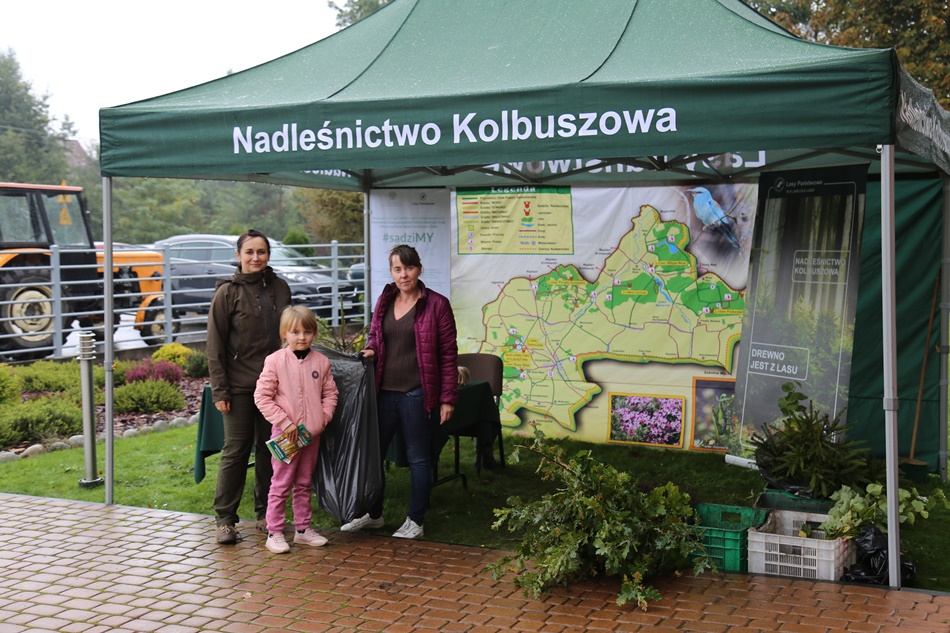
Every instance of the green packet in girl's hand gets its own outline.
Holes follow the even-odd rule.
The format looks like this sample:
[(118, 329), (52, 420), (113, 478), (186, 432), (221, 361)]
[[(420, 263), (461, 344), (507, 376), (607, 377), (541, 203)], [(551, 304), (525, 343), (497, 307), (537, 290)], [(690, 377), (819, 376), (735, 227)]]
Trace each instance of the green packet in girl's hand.
[(298, 437), (296, 442), (291, 442), (285, 433), (266, 442), (266, 446), (274, 458), (285, 463), (290, 463), (295, 453), (301, 448), (308, 445), (311, 440), (311, 434), (303, 424), (297, 426)]

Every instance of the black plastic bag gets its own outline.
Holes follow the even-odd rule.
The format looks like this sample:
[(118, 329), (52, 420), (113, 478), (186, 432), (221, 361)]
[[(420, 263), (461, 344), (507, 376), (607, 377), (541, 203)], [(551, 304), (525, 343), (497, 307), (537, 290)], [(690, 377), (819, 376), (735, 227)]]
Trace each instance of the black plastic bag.
[[(842, 580), (846, 581), (884, 585), (889, 584), (889, 569), (887, 536), (874, 526), (864, 526), (853, 544), (857, 549), (856, 563), (849, 568), (842, 576)], [(902, 584), (913, 581), (916, 576), (916, 569), (912, 562), (901, 559), (901, 580)]]
[(330, 359), (333, 377), (339, 391), (339, 399), (334, 416), (321, 435), (317, 467), (314, 473), (314, 485), (320, 507), (343, 523), (366, 514), (382, 493), (383, 475), (376, 414), (376, 394), (373, 362), (322, 346), (316, 348)]

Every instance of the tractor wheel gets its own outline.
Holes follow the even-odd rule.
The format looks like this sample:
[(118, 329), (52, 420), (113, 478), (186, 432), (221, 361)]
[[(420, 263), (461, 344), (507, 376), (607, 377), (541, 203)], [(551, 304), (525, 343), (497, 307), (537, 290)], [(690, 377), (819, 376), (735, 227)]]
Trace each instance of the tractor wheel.
[[(50, 279), (36, 275), (19, 278), (9, 282), (21, 285), (5, 289), (3, 293), (3, 303), (0, 307), (0, 331), (9, 336), (0, 341), (7, 350), (25, 350), (53, 346), (54, 326), (54, 317), (53, 294)], [(21, 359), (27, 356), (18, 355)], [(44, 351), (41, 356), (48, 355)]]
[[(155, 301), (149, 307), (144, 316), (145, 321), (150, 322), (144, 325), (140, 330), (141, 336), (146, 342), (151, 343), (160, 344), (164, 342), (166, 332), (165, 311), (165, 307), (163, 301)], [(180, 322), (176, 320), (177, 315), (173, 313), (172, 330), (172, 334), (177, 334), (180, 330)]]

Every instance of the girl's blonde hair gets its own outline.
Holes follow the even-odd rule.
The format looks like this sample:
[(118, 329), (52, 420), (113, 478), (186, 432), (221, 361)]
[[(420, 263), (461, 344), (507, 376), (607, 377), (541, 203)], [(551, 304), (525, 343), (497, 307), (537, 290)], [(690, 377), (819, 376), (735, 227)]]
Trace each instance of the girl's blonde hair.
[(317, 320), (311, 310), (303, 306), (293, 305), (285, 308), (282, 312), (279, 327), (279, 332), (284, 346), (286, 346), (286, 333), (295, 326), (299, 325), (302, 329), (311, 331), (316, 334), (318, 331), (318, 325)]

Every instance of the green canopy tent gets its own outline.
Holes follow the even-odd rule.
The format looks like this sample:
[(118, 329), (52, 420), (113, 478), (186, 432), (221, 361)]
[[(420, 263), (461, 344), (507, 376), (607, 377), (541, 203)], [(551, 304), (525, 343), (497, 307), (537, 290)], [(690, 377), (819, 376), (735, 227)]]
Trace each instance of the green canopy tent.
[[(447, 187), (533, 183), (625, 186), (754, 178), (765, 169), (866, 162), (881, 180), (884, 403), (890, 490), (897, 490), (897, 418), (894, 265), (894, 171), (936, 179), (950, 172), (950, 120), (931, 95), (903, 71), (893, 50), (833, 48), (799, 40), (736, 0), (396, 0), (364, 20), (309, 46), (256, 67), (177, 92), (100, 111), (101, 164), (104, 186), (104, 238), (111, 245), (111, 177), (128, 176), (241, 180), (362, 191), (390, 187)], [(892, 495), (891, 553), (897, 555), (896, 495)], [(899, 585), (899, 564), (891, 564), (891, 585)], [(111, 464), (107, 462), (107, 502), (110, 496)]]
[[(876, 160), (875, 145), (893, 143), (900, 124), (898, 109), (931, 107), (927, 102), (902, 104), (902, 83), (912, 81), (903, 73), (892, 50), (855, 50), (827, 47), (798, 40), (736, 0), (601, 0), (580, 3), (564, 0), (474, 1), (396, 0), (364, 20), (314, 44), (254, 68), (178, 92), (100, 111), (101, 163), (103, 175), (227, 178), (361, 190), (385, 186), (413, 187), (466, 185), (498, 182), (485, 165), (556, 159), (605, 159), (609, 164), (645, 168), (650, 171), (613, 170), (614, 180), (665, 180), (682, 177), (682, 157), (765, 150), (781, 153), (769, 160), (805, 159), (816, 149), (840, 148), (847, 161)], [(907, 167), (928, 170), (927, 162), (950, 168), (946, 146), (936, 149), (921, 137), (910, 148), (924, 159)], [(583, 174), (572, 171), (544, 180), (584, 181)], [(586, 181), (604, 179), (602, 170)]]

